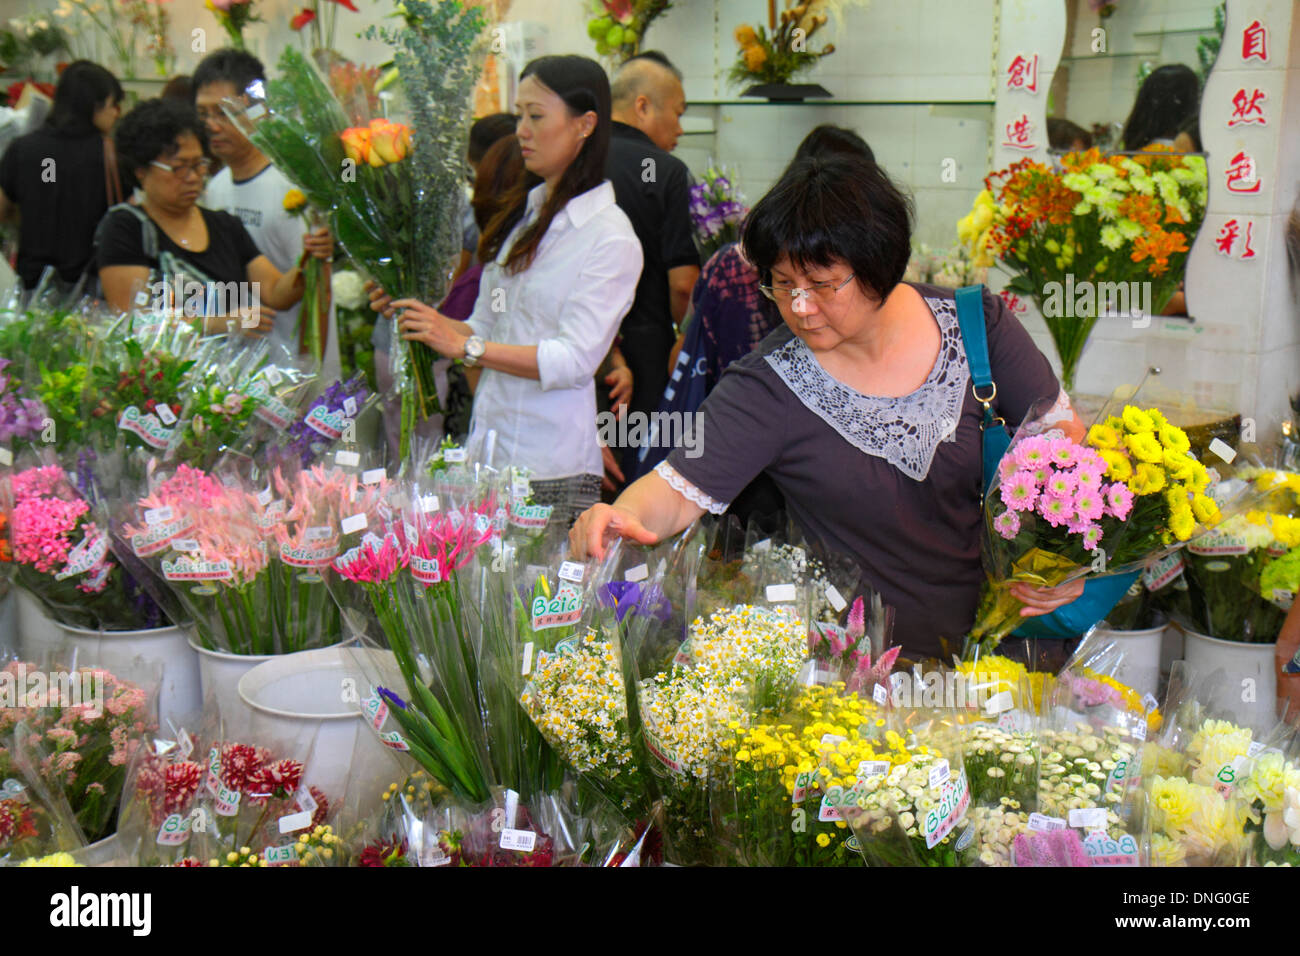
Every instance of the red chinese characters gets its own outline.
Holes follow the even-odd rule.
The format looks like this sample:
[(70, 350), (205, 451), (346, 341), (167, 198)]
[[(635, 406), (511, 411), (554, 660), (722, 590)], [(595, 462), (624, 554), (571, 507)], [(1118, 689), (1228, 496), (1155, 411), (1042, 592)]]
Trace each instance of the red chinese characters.
[(1255, 58), (1263, 62), (1268, 62), (1267, 41), (1267, 30), (1257, 18), (1249, 24), (1242, 32), (1242, 60)]
[(1255, 88), (1249, 93), (1242, 87), (1233, 95), (1233, 109), (1227, 124), (1229, 128), (1251, 124), (1267, 125), (1266, 118), (1261, 104), (1267, 99), (1266, 95), (1262, 90)]
[(1008, 66), (1007, 72), (1006, 89), (1013, 91), (1017, 90), (1035, 94), (1038, 90), (1038, 53), (1027, 57), (1021, 54), (1017, 54)]
[(1252, 156), (1244, 151), (1240, 151), (1233, 156), (1225, 170), (1226, 187), (1230, 192), (1244, 194), (1252, 194), (1260, 192), (1261, 183), (1256, 173), (1255, 164)]
[(1027, 114), (1022, 113), (1018, 118), (1005, 125), (1006, 137), (1002, 143), (1002, 146), (1027, 151), (1031, 151), (1037, 148), (1037, 144), (1032, 140), (1032, 133), (1034, 126)]
[(1023, 314), (1026, 309), (1025, 303), (1015, 294), (1006, 290), (1002, 290), (999, 294), (1006, 304), (1008, 310), (1014, 314), (1019, 315)]
[[(1253, 220), (1244, 220), (1244, 235), (1242, 231), (1243, 222), (1233, 217), (1224, 223), (1215, 239), (1216, 251), (1227, 258), (1236, 258), (1242, 260), (1250, 260), (1256, 258), (1256, 252), (1251, 244), (1253, 228)], [(1238, 249), (1238, 239), (1242, 240)]]

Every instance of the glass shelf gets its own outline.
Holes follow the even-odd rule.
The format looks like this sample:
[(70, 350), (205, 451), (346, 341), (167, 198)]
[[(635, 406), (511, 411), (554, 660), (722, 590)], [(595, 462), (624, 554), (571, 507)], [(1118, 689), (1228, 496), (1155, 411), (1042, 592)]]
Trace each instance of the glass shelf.
[(1216, 31), (1214, 25), (1210, 25), (1200, 28), (1181, 28), (1162, 30), (1133, 31), (1133, 36), (1164, 36), (1198, 34), (1214, 34)]
[(979, 100), (844, 100), (821, 98), (810, 98), (802, 100), (768, 100), (764, 98), (751, 97), (742, 99), (713, 99), (687, 100), (687, 106), (786, 106), (810, 106), (814, 105), (839, 107), (904, 106), (968, 106), (972, 107), (993, 106), (995, 101), (991, 99)]
[(1155, 50), (1147, 51), (1119, 52), (1115, 53), (1061, 56), (1060, 63), (1096, 61), (1100, 62), (1113, 59), (1119, 59), (1139, 57), (1160, 57), (1160, 52)]

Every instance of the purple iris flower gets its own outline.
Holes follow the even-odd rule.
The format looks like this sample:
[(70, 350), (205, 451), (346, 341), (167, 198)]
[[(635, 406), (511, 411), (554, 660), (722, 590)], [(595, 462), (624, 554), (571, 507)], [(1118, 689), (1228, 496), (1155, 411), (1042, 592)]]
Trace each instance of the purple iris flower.
[(671, 606), (661, 588), (655, 585), (644, 587), (640, 582), (612, 581), (599, 590), (599, 598), (603, 606), (615, 608), (617, 620), (620, 624), (629, 612), (635, 610), (639, 616), (649, 616), (660, 622), (667, 621), (671, 612)]

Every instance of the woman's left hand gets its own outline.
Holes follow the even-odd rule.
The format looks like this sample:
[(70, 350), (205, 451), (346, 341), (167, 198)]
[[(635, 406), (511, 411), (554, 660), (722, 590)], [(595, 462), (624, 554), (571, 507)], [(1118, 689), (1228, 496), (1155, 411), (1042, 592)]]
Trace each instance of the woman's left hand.
[(464, 358), (464, 344), (469, 336), (463, 333), (454, 321), (444, 316), (432, 307), (413, 299), (400, 299), (391, 303), (392, 308), (399, 310), (399, 326), (403, 339), (423, 342), (444, 357), (459, 359)]
[(1040, 588), (1021, 583), (1011, 584), (1010, 591), (1011, 595), (1026, 605), (1021, 611), (1021, 616), (1026, 617), (1045, 615), (1077, 599), (1083, 594), (1085, 581), (1082, 577), (1072, 582), (1052, 588)]

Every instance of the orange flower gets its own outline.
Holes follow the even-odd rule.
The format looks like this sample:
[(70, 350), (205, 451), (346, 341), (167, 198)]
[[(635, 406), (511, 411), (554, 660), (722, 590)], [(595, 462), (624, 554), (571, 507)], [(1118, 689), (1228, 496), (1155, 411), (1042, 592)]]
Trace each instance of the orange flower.
[(405, 125), (385, 119), (373, 119), (369, 126), (369, 136), (371, 149), (370, 163), (375, 166), (401, 161), (408, 154), (410, 146), (410, 130)]
[(1095, 147), (1082, 152), (1072, 152), (1065, 155), (1061, 161), (1066, 172), (1083, 172), (1089, 167), (1101, 161), (1101, 151)]
[(1168, 232), (1155, 228), (1150, 234), (1136, 237), (1133, 242), (1132, 261), (1141, 263), (1149, 256), (1153, 260), (1147, 268), (1152, 277), (1163, 275), (1168, 269), (1170, 255), (1188, 250), (1184, 234), (1173, 232)]
[(347, 157), (355, 163), (363, 163), (370, 162), (371, 153), (370, 130), (365, 127), (355, 127), (344, 130), (340, 135)]
[(755, 44), (744, 49), (743, 58), (746, 68), (752, 73), (757, 73), (763, 66), (767, 60), (768, 56), (766, 51), (761, 45)]
[(1186, 224), (1186, 220), (1182, 216), (1178, 209), (1173, 204), (1167, 204), (1166, 209), (1165, 224), (1173, 224), (1177, 225)]
[(1117, 210), (1121, 217), (1131, 219), (1146, 229), (1156, 229), (1160, 221), (1160, 213), (1153, 197), (1136, 193), (1128, 195), (1118, 203)]

